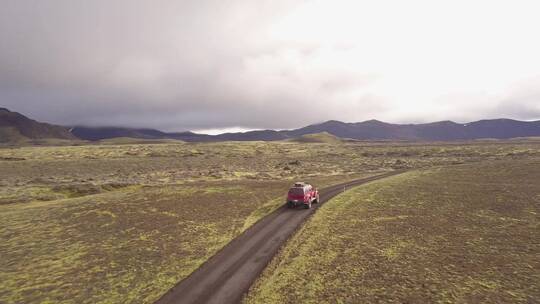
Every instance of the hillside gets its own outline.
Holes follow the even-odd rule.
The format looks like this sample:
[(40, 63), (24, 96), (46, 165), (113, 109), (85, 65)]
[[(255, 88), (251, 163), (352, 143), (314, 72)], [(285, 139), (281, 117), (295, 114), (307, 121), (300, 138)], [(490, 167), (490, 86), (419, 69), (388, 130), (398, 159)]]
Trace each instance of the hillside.
[(292, 139), (290, 140), (292, 141), (300, 143), (340, 143), (344, 140), (331, 134), (327, 132), (322, 132), (320, 133), (308, 134), (300, 136), (300, 137)]
[(64, 127), (35, 121), (19, 113), (10, 111), (5, 108), (0, 108), (0, 143), (18, 142), (31, 140), (52, 139), (59, 139), (72, 140), (77, 139), (74, 135), (70, 133), (68, 128)]

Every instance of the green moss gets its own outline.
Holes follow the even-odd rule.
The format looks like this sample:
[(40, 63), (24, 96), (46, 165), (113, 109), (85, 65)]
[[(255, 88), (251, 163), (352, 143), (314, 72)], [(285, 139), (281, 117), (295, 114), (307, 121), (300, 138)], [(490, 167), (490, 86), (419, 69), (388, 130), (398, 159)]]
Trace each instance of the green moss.
[[(402, 167), (419, 168), (466, 163), (499, 158), (512, 160), (531, 159), (540, 155), (539, 142), (503, 142), (440, 146), (426, 144), (328, 143), (306, 144), (289, 142), (163, 143), (119, 142), (73, 146), (14, 147), (0, 148), (0, 252), (0, 303), (79, 303), (86, 299), (92, 303), (151, 303), (177, 281), (188, 275), (224, 245), (258, 220), (282, 205), (285, 192), (291, 182), (301, 179), (321, 187)], [(413, 203), (416, 208), (434, 207), (431, 197), (419, 196), (403, 205), (396, 199), (406, 195), (397, 192), (381, 201), (381, 195), (391, 193), (392, 187), (361, 193), (366, 202), (383, 208), (390, 200), (396, 210)], [(386, 261), (398, 261), (411, 250), (429, 251), (430, 246), (421, 246), (417, 243), (402, 245), (409, 240), (397, 237), (376, 247), (375, 254)], [(510, 214), (471, 211), (479, 221), (485, 221), (503, 229), (511, 229), (516, 225), (524, 225), (530, 229), (538, 229), (538, 223)], [(380, 213), (368, 218), (359, 216), (347, 217), (347, 224), (391, 227), (416, 218), (403, 213)], [(313, 295), (323, 292), (328, 281), (335, 286), (348, 284), (346, 278), (334, 279), (332, 270), (321, 267), (311, 281), (305, 281)], [(346, 233), (336, 233), (335, 227), (327, 226), (336, 237), (328, 246), (338, 246), (355, 239)], [(344, 257), (329, 251), (322, 251), (315, 256), (328, 265)], [(467, 238), (470, 246), (485, 247), (485, 237)], [(536, 207), (529, 206), (526, 213), (532, 219), (539, 214)], [(325, 241), (324, 230), (305, 231)], [(511, 175), (523, 180), (528, 173), (514, 170)], [(503, 204), (508, 194), (501, 192), (495, 202)], [(468, 234), (474, 227), (464, 226), (455, 230)], [(414, 192), (427, 195), (429, 189), (415, 187)], [(485, 186), (497, 184), (498, 180), (487, 180)], [(436, 188), (442, 195), (452, 189)], [(343, 212), (348, 212), (350, 207), (343, 203)], [(484, 279), (486, 283), (499, 281)]]
[(442, 303), (471, 302), (529, 302), (540, 294), (539, 286), (529, 283), (539, 278), (533, 266), (539, 263), (540, 246), (532, 240), (538, 239), (539, 213), (540, 184), (533, 182), (540, 178), (540, 160), (502, 161), (410, 172), (358, 187), (326, 203), (295, 235), (264, 272), (245, 299), (246, 303), (299, 303), (419, 302)]

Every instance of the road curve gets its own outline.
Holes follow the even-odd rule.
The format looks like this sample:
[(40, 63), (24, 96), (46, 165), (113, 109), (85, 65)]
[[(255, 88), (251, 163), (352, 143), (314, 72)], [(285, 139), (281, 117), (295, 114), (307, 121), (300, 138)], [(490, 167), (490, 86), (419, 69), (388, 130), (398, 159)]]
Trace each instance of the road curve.
[[(239, 303), (252, 284), (284, 243), (293, 233), (321, 204), (314, 204), (312, 209), (289, 209), (283, 206), (259, 221), (239, 236), (233, 240), (195, 271), (162, 296), (155, 304), (219, 303), (220, 304)], [(401, 173), (404, 171), (394, 171), (383, 174), (347, 182), (320, 190), (320, 198), (322, 204), (348, 188)]]

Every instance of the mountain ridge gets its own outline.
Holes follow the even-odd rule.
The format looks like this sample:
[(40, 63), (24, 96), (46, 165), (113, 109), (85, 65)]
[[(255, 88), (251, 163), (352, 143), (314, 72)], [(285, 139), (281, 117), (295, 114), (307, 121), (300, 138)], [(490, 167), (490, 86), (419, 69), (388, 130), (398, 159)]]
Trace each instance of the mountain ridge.
[(540, 120), (532, 121), (522, 121), (508, 118), (486, 119), (465, 123), (458, 123), (448, 120), (416, 124), (393, 124), (373, 119), (360, 122), (349, 123), (336, 120), (331, 120), (306, 126), (301, 128), (288, 130), (260, 130), (212, 135), (196, 133), (191, 131), (177, 132), (164, 132), (156, 129), (146, 128), (134, 128), (105, 126), (101, 127), (94, 127), (78, 126), (68, 127), (39, 122), (31, 119), (19, 113), (0, 107), (0, 142), (6, 142), (24, 139), (34, 139), (53, 138), (73, 140), (79, 139), (93, 141), (122, 137), (142, 139), (174, 139), (189, 142), (246, 141), (274, 141), (295, 139), (311, 134), (327, 134), (341, 139), (364, 140), (444, 141), (471, 140), (484, 138), (505, 139), (520, 137), (535, 137), (540, 136)]
[[(195, 133), (190, 131), (171, 133), (162, 132), (168, 138), (190, 141), (251, 141), (255, 140), (266, 141), (286, 140), (300, 137), (310, 134), (326, 133), (344, 139), (369, 140), (397, 140), (420, 141), (442, 141), (471, 140), (485, 138), (505, 139), (519, 137), (533, 137), (540, 136), (540, 120), (534, 121), (522, 121), (504, 118), (497, 119), (486, 119), (465, 123), (458, 123), (448, 120), (418, 124), (393, 124), (375, 120), (369, 120), (361, 122), (348, 123), (335, 120), (331, 120), (316, 124), (312, 124), (301, 128), (289, 130), (260, 130), (212, 135)], [(75, 136), (79, 128), (88, 128), (86, 127), (75, 127)]]

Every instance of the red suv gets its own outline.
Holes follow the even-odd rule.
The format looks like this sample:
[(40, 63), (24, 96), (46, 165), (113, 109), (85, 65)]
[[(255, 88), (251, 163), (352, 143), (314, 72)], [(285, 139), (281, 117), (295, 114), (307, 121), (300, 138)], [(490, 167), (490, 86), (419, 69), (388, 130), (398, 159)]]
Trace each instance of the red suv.
[(302, 205), (307, 209), (311, 208), (312, 203), (319, 203), (319, 194), (318, 190), (311, 185), (306, 183), (300, 182), (296, 182), (294, 186), (289, 189), (287, 197), (287, 205), (289, 208), (293, 208), (297, 206)]

